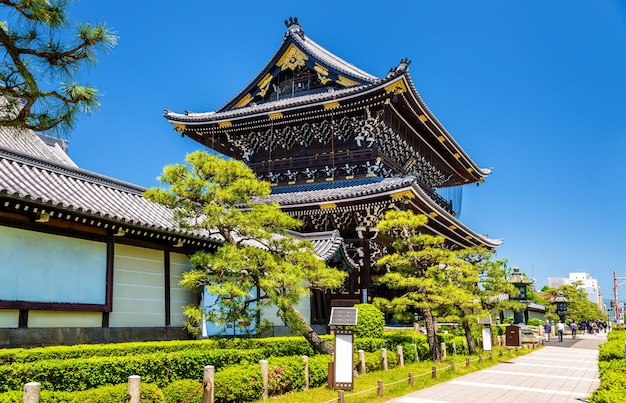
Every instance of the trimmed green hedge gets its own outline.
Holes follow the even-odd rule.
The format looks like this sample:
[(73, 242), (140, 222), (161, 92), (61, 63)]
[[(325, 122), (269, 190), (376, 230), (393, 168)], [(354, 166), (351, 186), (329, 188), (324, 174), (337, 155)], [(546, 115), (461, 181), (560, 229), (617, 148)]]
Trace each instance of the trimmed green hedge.
[[(119, 384), (100, 387), (84, 391), (74, 392), (48, 391), (42, 390), (40, 394), (40, 403), (118, 403), (127, 401), (128, 389), (128, 384)], [(141, 383), (140, 399), (142, 403), (165, 403), (163, 393), (155, 384)], [(13, 392), (0, 393), (0, 403), (23, 403), (23, 391), (11, 391)]]
[[(21, 401), (24, 384), (38, 381), (42, 386), (41, 402), (95, 402), (122, 401), (126, 394), (128, 375), (140, 375), (142, 383), (142, 394), (147, 393), (146, 402), (168, 403), (191, 396), (200, 387), (205, 364), (215, 366), (216, 398), (217, 402), (244, 402), (261, 399), (262, 385), (259, 361), (265, 359), (269, 361), (270, 378), (269, 385), (271, 394), (281, 394), (302, 389), (305, 384), (302, 355), (309, 356), (310, 387), (326, 385), (328, 364), (332, 359), (329, 355), (316, 355), (303, 337), (279, 337), (261, 339), (214, 339), (210, 340), (136, 343), (104, 345), (90, 345), (4, 350), (0, 352), (0, 381), (0, 394), (0, 403)], [(387, 348), (390, 367), (396, 362), (396, 347), (402, 344), (406, 363), (415, 360), (415, 344), (421, 357), (429, 356), (426, 336), (407, 330), (385, 332), (380, 339), (355, 339), (355, 351), (361, 349), (368, 351), (366, 358), (369, 371), (380, 367), (381, 348)], [(324, 339), (332, 343), (333, 336), (325, 335)], [(198, 401), (199, 392), (191, 401)], [(108, 400), (101, 396), (115, 396)]]
[(626, 362), (625, 353), (626, 331), (620, 330), (613, 330), (607, 334), (607, 341), (600, 346), (598, 359), (599, 361), (600, 384), (598, 389), (592, 394), (590, 401), (594, 403), (605, 403), (622, 402), (626, 393)]
[(263, 349), (247, 350), (215, 350), (211, 351), (191, 349), (174, 353), (156, 353), (122, 357), (93, 357), (86, 359), (53, 360), (0, 366), (0, 391), (19, 390), (28, 382), (40, 382), (42, 389), (72, 391), (84, 390), (101, 386), (126, 382), (129, 375), (139, 375), (144, 382), (166, 385), (175, 380), (184, 379), (202, 379), (204, 365), (213, 365), (217, 369), (243, 363), (255, 363), (268, 357)]
[(92, 357), (110, 357), (127, 356), (157, 353), (177, 352), (191, 349), (198, 350), (239, 349), (264, 349), (268, 356), (293, 355), (313, 355), (313, 351), (308, 342), (302, 337), (275, 337), (273, 338), (244, 338), (173, 341), (146, 342), (111, 344), (89, 344), (70, 346), (60, 346), (26, 349), (10, 349), (0, 350), (0, 365), (58, 359), (62, 360), (76, 358), (84, 359)]

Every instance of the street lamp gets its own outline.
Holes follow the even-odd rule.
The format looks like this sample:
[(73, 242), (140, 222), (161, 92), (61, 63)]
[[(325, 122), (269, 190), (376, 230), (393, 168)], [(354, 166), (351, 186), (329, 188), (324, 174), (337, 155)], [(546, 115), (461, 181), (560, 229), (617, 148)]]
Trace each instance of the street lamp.
[(565, 324), (565, 320), (567, 312), (567, 305), (570, 301), (561, 293), (559, 293), (557, 297), (554, 298), (551, 302), (556, 305), (556, 312), (559, 317), (560, 321)]
[[(513, 268), (513, 274), (506, 280), (517, 288), (519, 292), (517, 296), (511, 298), (521, 302), (527, 300), (527, 286), (533, 282), (520, 272), (518, 265)], [(524, 318), (524, 311), (520, 311), (514, 310), (514, 324), (525, 323)]]

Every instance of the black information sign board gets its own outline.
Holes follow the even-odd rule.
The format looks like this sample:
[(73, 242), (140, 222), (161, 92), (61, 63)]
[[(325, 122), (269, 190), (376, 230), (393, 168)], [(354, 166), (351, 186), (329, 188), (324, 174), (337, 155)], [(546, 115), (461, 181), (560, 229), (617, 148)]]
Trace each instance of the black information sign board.
[(334, 326), (357, 326), (358, 309), (356, 308), (337, 307), (333, 307), (331, 311), (329, 325)]

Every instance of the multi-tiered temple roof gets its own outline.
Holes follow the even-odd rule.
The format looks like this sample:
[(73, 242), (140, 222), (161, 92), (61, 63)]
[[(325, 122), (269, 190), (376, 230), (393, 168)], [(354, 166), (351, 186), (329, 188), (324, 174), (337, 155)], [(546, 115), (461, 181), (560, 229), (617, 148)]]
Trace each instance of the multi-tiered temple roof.
[(461, 185), (482, 182), (491, 170), (479, 167), (460, 146), (429, 109), (416, 90), (409, 73), (409, 60), (403, 60), (384, 77), (376, 77), (337, 57), (306, 36), (297, 19), (290, 18), (282, 44), (257, 76), (235, 96), (217, 111), (201, 113), (165, 111), (165, 116), (179, 132), (225, 155), (243, 160), (261, 177), (275, 185), (271, 199), (280, 202), (284, 209), (303, 219), (309, 231), (340, 229), (345, 236), (356, 235), (355, 227), (372, 227), (386, 209), (403, 204), (430, 216), (429, 228), (459, 246), (479, 245), (494, 248), (502, 242), (476, 233), (458, 221), (461, 197), (447, 199), (441, 196), (444, 189), (455, 189), (458, 196)]

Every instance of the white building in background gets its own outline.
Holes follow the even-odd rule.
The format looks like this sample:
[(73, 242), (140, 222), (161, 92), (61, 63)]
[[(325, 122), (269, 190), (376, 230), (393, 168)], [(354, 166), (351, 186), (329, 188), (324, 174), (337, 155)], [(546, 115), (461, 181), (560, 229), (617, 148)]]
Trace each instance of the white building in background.
[(569, 278), (557, 277), (550, 277), (547, 282), (549, 288), (558, 288), (559, 286), (572, 283), (576, 281), (580, 281), (582, 285), (578, 288), (583, 288), (587, 293), (587, 298), (598, 305), (602, 310), (603, 306), (602, 296), (597, 279), (593, 278), (590, 274), (583, 272), (569, 272)]

